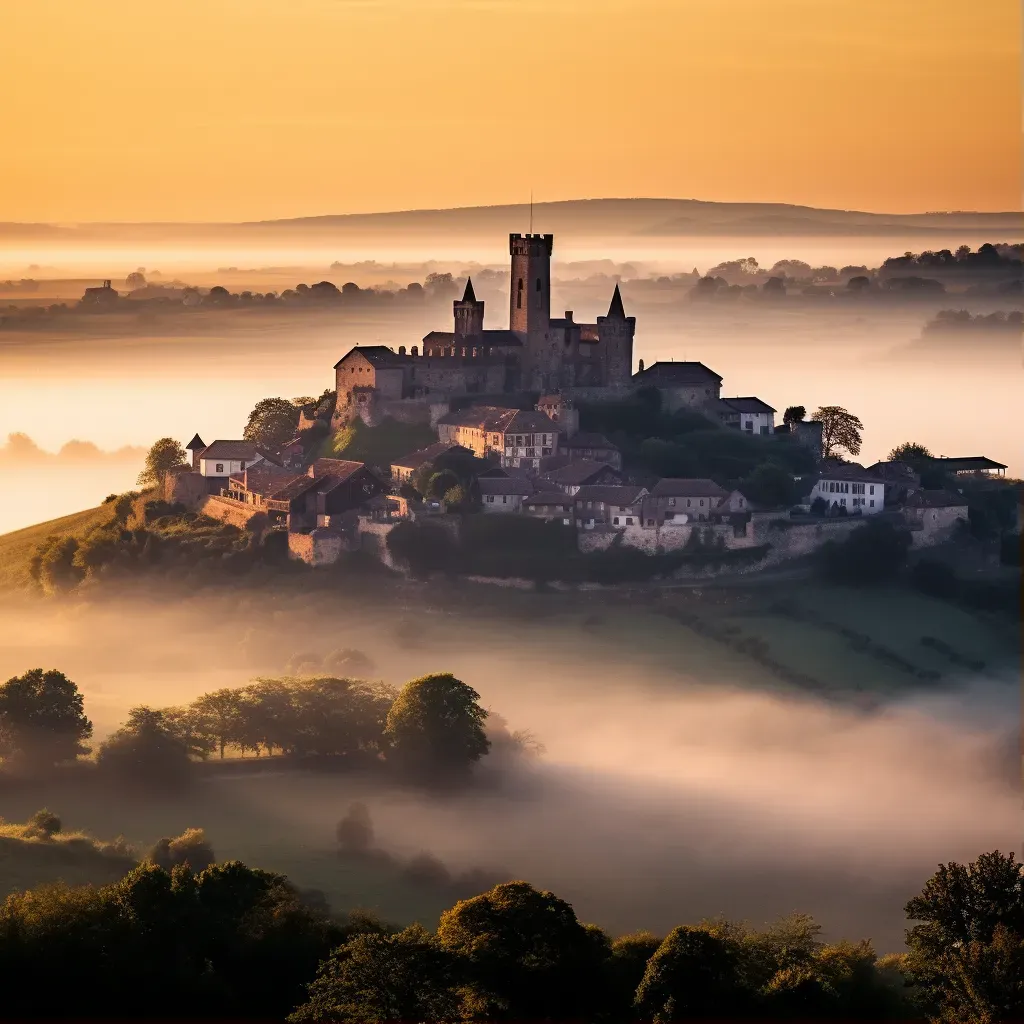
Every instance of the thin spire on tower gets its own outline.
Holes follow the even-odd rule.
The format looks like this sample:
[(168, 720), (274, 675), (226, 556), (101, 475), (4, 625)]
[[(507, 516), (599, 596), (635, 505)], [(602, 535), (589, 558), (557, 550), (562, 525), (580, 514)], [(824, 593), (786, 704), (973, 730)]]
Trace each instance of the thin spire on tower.
[(614, 318), (625, 319), (624, 308), (618, 283), (616, 284), (607, 315)]
[(468, 277), (466, 287), (462, 301), (464, 303), (471, 302), (475, 303), (477, 301), (473, 287), (471, 277)]

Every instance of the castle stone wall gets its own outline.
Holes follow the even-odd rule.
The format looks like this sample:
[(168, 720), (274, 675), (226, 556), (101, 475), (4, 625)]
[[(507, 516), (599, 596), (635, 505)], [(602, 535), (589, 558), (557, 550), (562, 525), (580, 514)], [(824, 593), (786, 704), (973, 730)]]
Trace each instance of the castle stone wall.
[(343, 551), (348, 550), (348, 544), (341, 534), (326, 528), (319, 528), (307, 533), (289, 532), (288, 537), (288, 550), (290, 559), (303, 562), (314, 567), (335, 564)]

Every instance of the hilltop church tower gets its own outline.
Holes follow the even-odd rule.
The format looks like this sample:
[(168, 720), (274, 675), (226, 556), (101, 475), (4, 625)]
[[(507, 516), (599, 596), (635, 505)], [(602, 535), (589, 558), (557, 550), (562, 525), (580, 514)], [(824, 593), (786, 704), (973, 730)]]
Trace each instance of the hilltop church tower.
[(633, 339), (635, 334), (636, 317), (626, 317), (619, 287), (616, 285), (607, 315), (596, 319), (600, 345), (603, 355), (603, 376), (605, 387), (624, 387), (630, 384), (632, 377)]
[(453, 302), (454, 320), (454, 333), (456, 337), (466, 337), (479, 335), (483, 332), (484, 310), (485, 303), (476, 299), (471, 279), (468, 277), (463, 299)]

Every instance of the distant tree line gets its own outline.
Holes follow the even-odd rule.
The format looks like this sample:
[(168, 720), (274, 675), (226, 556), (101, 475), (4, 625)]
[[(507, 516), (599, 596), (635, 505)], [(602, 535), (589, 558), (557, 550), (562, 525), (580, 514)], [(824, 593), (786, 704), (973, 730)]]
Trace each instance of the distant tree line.
[(496, 1021), (602, 1022), (745, 1021), (928, 1021), (961, 1024), (1009, 1024), (1024, 1016), (1024, 873), (1012, 854), (986, 853), (970, 864), (943, 863), (904, 909), (910, 922), (906, 952), (879, 957), (869, 941), (824, 943), (813, 919), (797, 913), (762, 929), (720, 918), (677, 927), (662, 936), (644, 931), (613, 938), (596, 925), (580, 922), (571, 904), (524, 881), (507, 881), (450, 907), (432, 932), (418, 924), (400, 930), (363, 913), (334, 914), (316, 894), (302, 893), (283, 876), (234, 862), (217, 864), (201, 832), (194, 830), (162, 842), (120, 881), (102, 887), (53, 885), (10, 895), (0, 908), (0, 962), (4, 967), (4, 1014), (12, 1019), (251, 1019), (305, 1022)]
[[(188, 783), (192, 762), (216, 756), (223, 759), (227, 751), (363, 764), (384, 764), (411, 778), (452, 782), (460, 780), (492, 747), (486, 727), (487, 711), (480, 706), (478, 692), (448, 672), (413, 679), (400, 689), (381, 682), (336, 677), (262, 678), (241, 688), (223, 688), (203, 695), (185, 706), (156, 709), (143, 706), (132, 709), (126, 722), (94, 750), (96, 768), (103, 776), (129, 784), (178, 786)], [(51, 768), (86, 755), (92, 731), (78, 687), (58, 670), (33, 669), (0, 685), (0, 759), (31, 769)]]

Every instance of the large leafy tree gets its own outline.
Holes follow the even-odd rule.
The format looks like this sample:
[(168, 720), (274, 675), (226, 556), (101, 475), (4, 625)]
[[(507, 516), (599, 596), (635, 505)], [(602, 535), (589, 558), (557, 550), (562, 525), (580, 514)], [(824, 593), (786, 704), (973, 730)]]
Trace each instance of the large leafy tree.
[(497, 885), (488, 892), (458, 903), (442, 915), (436, 934), (441, 945), (466, 963), (469, 1000), (484, 1020), (585, 1020), (598, 994), (595, 979), (604, 966), (600, 959), (600, 946), (577, 919), (572, 907), (550, 892), (538, 891), (524, 881), (516, 881)]
[(456, 959), (419, 925), (414, 925), (396, 934), (363, 934), (352, 937), (321, 964), (316, 978), (309, 987), (309, 999), (287, 1019), (294, 1024), (315, 1024), (343, 1021), (359, 1024), (389, 1024), (401, 1021), (442, 1021), (458, 1019), (459, 998), (456, 991)]
[(293, 438), (297, 429), (299, 417), (299, 406), (287, 399), (278, 397), (263, 399), (256, 404), (249, 416), (243, 435), (245, 439), (267, 448), (278, 448)]
[(926, 446), (917, 442), (909, 441), (896, 446), (888, 455), (888, 461), (905, 463), (918, 471), (927, 467), (933, 458), (932, 454)]
[(749, 1003), (750, 997), (741, 984), (737, 953), (730, 943), (704, 929), (684, 926), (672, 930), (649, 960), (642, 980), (636, 991), (635, 1006), (643, 1019), (664, 1022), (684, 1020), (734, 1019)]
[(488, 752), (490, 745), (483, 727), (487, 713), (479, 704), (479, 693), (450, 673), (426, 675), (411, 681), (402, 688), (387, 714), (385, 738), (389, 746), (389, 757), (408, 770), (446, 775), (463, 773)]
[(215, 745), (221, 759), (225, 756), (226, 747), (231, 744), (238, 743), (243, 733), (243, 692), (239, 689), (223, 688), (203, 695), (195, 701), (190, 707), (195, 717), (197, 734), (208, 738)]
[(843, 451), (855, 457), (861, 452), (863, 424), (860, 419), (844, 408), (836, 406), (827, 406), (815, 410), (812, 419), (822, 423), (822, 450), (823, 458), (839, 458)]
[(147, 788), (179, 788), (189, 781), (191, 766), (188, 741), (182, 737), (173, 720), (168, 718), (164, 712), (144, 706), (132, 708), (126, 723), (101, 744), (96, 757), (98, 769), (105, 775), (121, 783)]
[(170, 470), (187, 464), (187, 459), (185, 451), (180, 443), (172, 438), (167, 437), (156, 440), (147, 453), (144, 467), (138, 478), (138, 484), (144, 486), (155, 486), (161, 484), (165, 476)]
[(906, 903), (906, 916), (917, 923), (906, 932), (910, 954), (907, 960), (910, 977), (926, 992), (931, 1011), (943, 1020), (960, 1024), (986, 1024), (1024, 1019), (1024, 866), (1011, 854), (993, 851), (966, 865), (953, 862), (940, 865), (919, 894)]
[(83, 742), (92, 736), (92, 724), (85, 715), (83, 698), (76, 684), (60, 671), (37, 668), (10, 679), (0, 687), (0, 756), (38, 765), (50, 765), (75, 758), (88, 751)]

